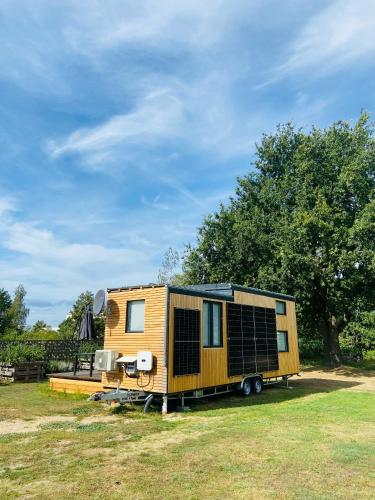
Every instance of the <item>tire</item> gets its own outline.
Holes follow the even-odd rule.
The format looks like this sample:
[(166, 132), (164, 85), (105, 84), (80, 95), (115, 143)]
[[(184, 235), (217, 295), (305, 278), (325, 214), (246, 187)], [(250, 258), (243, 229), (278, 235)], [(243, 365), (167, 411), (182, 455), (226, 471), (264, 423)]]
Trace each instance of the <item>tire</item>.
[(251, 382), (249, 379), (245, 379), (242, 385), (241, 391), (243, 395), (247, 397), (248, 395), (249, 397), (252, 392), (252, 389)]
[(261, 379), (260, 378), (256, 378), (253, 382), (253, 389), (255, 394), (260, 394), (262, 392), (263, 388), (263, 384)]

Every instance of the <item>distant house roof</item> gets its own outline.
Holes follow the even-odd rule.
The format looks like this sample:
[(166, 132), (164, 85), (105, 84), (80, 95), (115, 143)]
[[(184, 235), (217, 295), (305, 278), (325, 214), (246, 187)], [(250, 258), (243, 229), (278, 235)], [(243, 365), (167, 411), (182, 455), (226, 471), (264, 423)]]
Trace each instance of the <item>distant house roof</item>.
[(152, 288), (168, 286), (169, 290), (173, 293), (183, 294), (213, 298), (217, 298), (232, 301), (234, 300), (234, 291), (239, 291), (286, 300), (295, 301), (295, 297), (290, 295), (280, 293), (251, 287), (247, 287), (235, 284), (227, 283), (221, 283), (205, 284), (182, 286), (164, 285), (149, 283), (151, 284), (129, 286), (114, 288), (108, 288), (108, 292), (145, 288)]

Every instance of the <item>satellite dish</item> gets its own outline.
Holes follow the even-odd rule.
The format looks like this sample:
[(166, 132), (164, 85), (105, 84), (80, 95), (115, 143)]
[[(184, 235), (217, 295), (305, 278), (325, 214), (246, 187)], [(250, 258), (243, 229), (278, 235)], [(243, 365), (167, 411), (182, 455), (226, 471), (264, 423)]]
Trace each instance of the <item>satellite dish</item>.
[(104, 308), (106, 295), (104, 290), (100, 289), (96, 294), (94, 299), (93, 308), (93, 313), (96, 315), (100, 314)]

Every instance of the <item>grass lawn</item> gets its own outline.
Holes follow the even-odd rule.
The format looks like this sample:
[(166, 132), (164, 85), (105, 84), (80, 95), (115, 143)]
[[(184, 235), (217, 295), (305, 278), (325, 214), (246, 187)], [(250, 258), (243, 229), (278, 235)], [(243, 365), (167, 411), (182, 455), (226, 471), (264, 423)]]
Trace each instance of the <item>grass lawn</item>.
[(231, 498), (327, 498), (374, 498), (375, 476), (375, 398), (374, 392), (353, 390), (350, 384), (309, 384), (299, 379), (294, 389), (268, 388), (258, 397), (227, 396), (192, 405), (192, 411), (181, 414), (173, 413), (164, 418), (156, 413), (145, 415), (135, 406), (124, 413), (93, 402), (89, 402), (83, 397), (65, 395), (49, 391), (46, 383), (0, 386), (0, 498), (95, 498), (170, 499)]

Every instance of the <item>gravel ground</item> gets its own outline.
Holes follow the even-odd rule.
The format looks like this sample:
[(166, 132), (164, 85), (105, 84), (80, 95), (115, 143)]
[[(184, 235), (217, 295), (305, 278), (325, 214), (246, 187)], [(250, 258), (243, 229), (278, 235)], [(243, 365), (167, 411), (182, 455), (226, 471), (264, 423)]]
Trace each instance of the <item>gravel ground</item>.
[(295, 387), (311, 388), (328, 389), (326, 390), (337, 389), (361, 391), (375, 391), (375, 371), (366, 371), (344, 366), (336, 369), (314, 368), (308, 368), (301, 372), (301, 377), (293, 377), (290, 381), (290, 386)]

